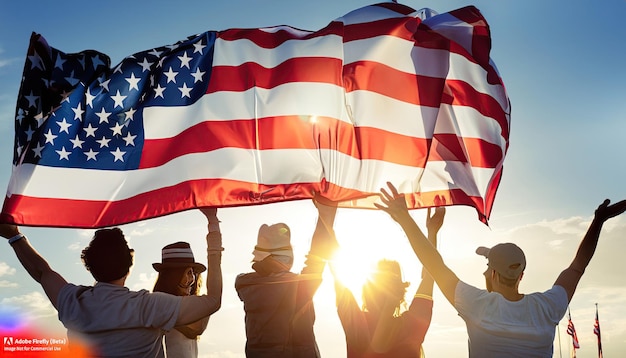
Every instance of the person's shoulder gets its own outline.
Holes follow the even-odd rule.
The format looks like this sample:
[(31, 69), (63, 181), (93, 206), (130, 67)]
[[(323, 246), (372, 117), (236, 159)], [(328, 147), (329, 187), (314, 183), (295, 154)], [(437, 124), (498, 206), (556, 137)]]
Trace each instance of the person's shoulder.
[(108, 299), (121, 299), (125, 300), (136, 299), (140, 299), (146, 297), (156, 297), (160, 295), (153, 296), (156, 294), (161, 292), (151, 292), (145, 289), (134, 290), (130, 290), (128, 287), (114, 284), (106, 283), (102, 283), (98, 282), (92, 289), (95, 295), (103, 297), (108, 297)]
[(530, 294), (526, 294), (525, 296), (530, 297), (542, 298), (549, 297), (555, 297), (567, 299), (567, 293), (564, 287), (563, 287), (559, 285), (553, 285), (552, 287), (545, 291), (541, 292), (535, 292)]
[(568, 304), (568, 296), (567, 292), (565, 288), (559, 285), (553, 285), (551, 288), (544, 292), (536, 293), (537, 296), (546, 299), (550, 299), (566, 305)]
[(250, 284), (257, 280), (261, 277), (258, 273), (254, 272), (250, 272), (248, 273), (242, 273), (237, 275), (235, 279), (235, 288)]
[(567, 296), (567, 292), (565, 288), (563, 286), (559, 285), (553, 285), (547, 292), (554, 292), (554, 293), (563, 295)]
[(241, 273), (236, 276), (236, 280), (243, 280), (256, 277), (260, 277), (260, 275), (258, 273), (254, 272), (251, 272), (247, 273)]
[(88, 291), (93, 290), (94, 287), (92, 286), (77, 285), (72, 283), (67, 283), (60, 289), (59, 294), (60, 295), (69, 295), (78, 296)]
[(92, 286), (88, 286), (78, 285), (71, 283), (67, 282), (62, 288), (62, 289), (67, 290), (73, 290), (79, 288), (93, 288)]
[(501, 295), (491, 292), (491, 293), (485, 289), (481, 289), (459, 280), (455, 288), (454, 305), (457, 310), (462, 309), (465, 307), (475, 307), (478, 305), (488, 305), (499, 299)]
[(555, 285), (546, 291), (542, 292), (536, 292), (525, 296), (530, 299), (531, 299), (542, 306), (546, 307), (555, 312), (556, 316), (560, 316), (564, 315), (569, 304), (567, 292), (563, 287), (558, 285)]
[(88, 286), (76, 285), (72, 283), (67, 283), (59, 290), (57, 298), (57, 309), (59, 312), (63, 311), (65, 306), (68, 304), (72, 304), (77, 301), (86, 293), (90, 292), (94, 289), (92, 286)]
[(489, 293), (486, 289), (482, 289), (469, 284), (461, 280), (459, 280), (455, 288), (455, 294), (469, 293), (478, 294), (489, 294)]

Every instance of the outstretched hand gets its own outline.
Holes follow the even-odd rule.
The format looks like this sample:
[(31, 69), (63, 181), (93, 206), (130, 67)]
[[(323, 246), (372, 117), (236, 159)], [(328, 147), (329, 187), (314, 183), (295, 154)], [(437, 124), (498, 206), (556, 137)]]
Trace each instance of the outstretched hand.
[(403, 214), (408, 214), (408, 210), (405, 199), (404, 195), (398, 193), (398, 192), (394, 185), (389, 182), (387, 182), (389, 189), (389, 193), (385, 188), (381, 188), (381, 194), (379, 194), (381, 200), (385, 206), (375, 203), (374, 204), (377, 208), (386, 212), (395, 220), (398, 221)]
[(429, 238), (431, 237), (435, 239), (437, 233), (440, 229), (442, 227), (446, 210), (445, 207), (436, 207), (433, 215), (431, 217), (431, 208), (428, 208), (427, 214), (426, 225), (429, 234)]
[(626, 211), (626, 200), (623, 200), (614, 204), (609, 205), (611, 200), (607, 199), (595, 210), (595, 218), (603, 222), (607, 220), (623, 213)]

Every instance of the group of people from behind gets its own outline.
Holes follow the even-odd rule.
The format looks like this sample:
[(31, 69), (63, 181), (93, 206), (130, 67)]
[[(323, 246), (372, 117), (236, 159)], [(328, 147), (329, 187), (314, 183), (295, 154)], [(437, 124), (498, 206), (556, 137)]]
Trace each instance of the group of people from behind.
[[(314, 334), (315, 313), (313, 298), (322, 281), (322, 274), (328, 262), (334, 278), (338, 316), (344, 331), (347, 357), (419, 357), (423, 355), (421, 348), (432, 318), (434, 282), (467, 324), (469, 357), (552, 357), (555, 328), (564, 315), (578, 283), (595, 251), (604, 221), (626, 212), (626, 200), (613, 204), (607, 199), (599, 206), (571, 264), (558, 276), (552, 287), (543, 292), (524, 294), (518, 290), (526, 265), (525, 254), (516, 244), (505, 243), (489, 248), (481, 247), (476, 251), (487, 258), (487, 269), (484, 273), (486, 288), (477, 288), (462, 281), (446, 264), (437, 250), (437, 235), (444, 222), (445, 208), (428, 209), (425, 234), (409, 214), (404, 196), (389, 182), (388, 189), (381, 188), (379, 209), (385, 212), (402, 227), (417, 259), (422, 263), (422, 280), (410, 303), (405, 301), (408, 285), (403, 279), (399, 262), (382, 259), (363, 288), (361, 307), (335, 272), (331, 258), (339, 245), (333, 230), (337, 207), (332, 203), (313, 200), (318, 212), (318, 218), (304, 266), (300, 273), (291, 272), (294, 259), (290, 228), (284, 223), (260, 226), (253, 254), (252, 272), (237, 275), (235, 288), (244, 305), (246, 338), (245, 352), (247, 357), (321, 357)], [(198, 337), (205, 331), (211, 315), (220, 309), (223, 289), (221, 265), (222, 239), (216, 208), (200, 208), (207, 221), (207, 265), (197, 262), (188, 242), (176, 242), (163, 247), (161, 261), (152, 265), (159, 274), (152, 293), (146, 290), (132, 291), (124, 286), (135, 256), (119, 228), (97, 230), (80, 257), (97, 282), (92, 286), (73, 285), (51, 268), (14, 224), (0, 224), (0, 236), (7, 238), (23, 267), (42, 287), (67, 330), (70, 346), (77, 341), (90, 346), (95, 357), (198, 357)], [(207, 270), (206, 294), (200, 294), (201, 283), (200, 274)], [(405, 302), (409, 309), (401, 309)]]

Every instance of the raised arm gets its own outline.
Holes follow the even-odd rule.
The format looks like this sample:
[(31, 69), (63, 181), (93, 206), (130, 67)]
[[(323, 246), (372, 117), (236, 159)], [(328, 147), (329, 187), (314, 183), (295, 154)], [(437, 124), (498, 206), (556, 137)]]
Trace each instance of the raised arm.
[[(185, 325), (209, 316), (217, 311), (221, 307), (222, 293), (223, 287), (221, 265), (221, 257), (223, 249), (219, 221), (217, 217), (217, 208), (201, 208), (200, 210), (204, 214), (208, 221), (208, 233), (206, 237), (207, 245), (207, 259), (208, 263), (206, 284), (207, 294), (200, 296), (187, 296), (183, 297), (179, 314), (176, 325)], [(203, 329), (201, 326), (203, 332), (207, 325), (205, 323)]]
[(322, 203), (315, 199), (312, 200), (318, 211), (318, 217), (316, 227), (312, 237), (310, 250), (302, 273), (315, 274), (322, 274), (326, 260), (331, 258), (338, 246), (334, 233), (333, 227), (337, 208), (333, 203)]
[[(434, 216), (431, 216), (431, 209), (428, 207), (427, 219), (426, 224), (428, 232), (428, 239), (433, 247), (437, 248), (437, 234), (443, 223), (445, 212), (445, 208), (436, 208)], [(426, 296), (432, 297), (433, 293), (434, 279), (423, 265), (421, 274), (422, 280), (416, 294)]]
[[(423, 233), (410, 215), (407, 208), (404, 196), (399, 194), (394, 186), (388, 182), (390, 193), (381, 188), (381, 200), (386, 206), (375, 204), (378, 208), (388, 213), (395, 221), (399, 223), (405, 232), (414, 251), (424, 267), (432, 276), (442, 292), (449, 302), (454, 305), (455, 289), (459, 281), (455, 273), (446, 266), (441, 256), (437, 250)], [(445, 213), (445, 208), (437, 208), (433, 217), (429, 217), (430, 225), (433, 226), (437, 225), (441, 226)]]
[(595, 252), (602, 227), (605, 221), (611, 218), (621, 214), (626, 210), (626, 200), (621, 201), (609, 206), (610, 200), (607, 199), (596, 209), (594, 217), (587, 231), (580, 244), (576, 254), (572, 262), (556, 279), (555, 284), (563, 287), (566, 291), (568, 295), (568, 301), (571, 301), (577, 286), (584, 272)]
[(57, 309), (57, 300), (59, 292), (63, 286), (67, 284), (66, 280), (56, 272), (52, 270), (46, 260), (31, 246), (26, 237), (21, 234), (18, 227), (14, 225), (4, 224), (0, 224), (0, 236), (5, 237), (9, 242), (15, 252), (17, 257), (30, 276), (41, 285), (53, 306)]

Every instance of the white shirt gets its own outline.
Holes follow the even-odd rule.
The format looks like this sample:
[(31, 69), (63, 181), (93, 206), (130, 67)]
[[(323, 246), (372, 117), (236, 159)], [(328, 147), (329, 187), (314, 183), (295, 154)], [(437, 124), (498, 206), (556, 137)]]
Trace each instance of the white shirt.
[(525, 294), (520, 301), (509, 301), (500, 294), (480, 289), (459, 281), (455, 291), (455, 308), (466, 323), (469, 339), (469, 357), (552, 357), (555, 328), (566, 312), (568, 304), (567, 293), (563, 287), (554, 285), (550, 290), (540, 293)]
[(198, 358), (198, 339), (191, 339), (187, 337), (182, 333), (176, 329), (172, 329), (165, 334), (166, 356), (169, 358)]
[(178, 315), (182, 299), (181, 297), (158, 292), (153, 294), (145, 290), (131, 291), (125, 287), (104, 283), (97, 283), (94, 287), (82, 286), (67, 284), (60, 290), (57, 301), (59, 319), (68, 330), (68, 337), (71, 345), (80, 341), (96, 350), (92, 355), (109, 356), (140, 357), (163, 357), (162, 337), (165, 331), (173, 328)]

